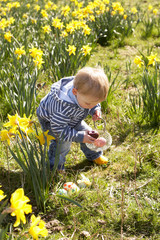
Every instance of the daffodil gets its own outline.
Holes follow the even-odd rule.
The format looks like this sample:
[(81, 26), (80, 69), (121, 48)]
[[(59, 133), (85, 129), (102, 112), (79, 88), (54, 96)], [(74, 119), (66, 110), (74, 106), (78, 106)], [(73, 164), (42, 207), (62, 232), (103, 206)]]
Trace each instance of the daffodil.
[(19, 124), (19, 120), (20, 118), (18, 114), (16, 114), (13, 116), (12, 116), (8, 114), (9, 123), (8, 121), (7, 123), (2, 126), (7, 127), (17, 128)]
[(66, 6), (62, 7), (61, 11), (62, 9), (62, 15), (67, 16), (70, 10), (70, 8), (67, 4)]
[(37, 20), (33, 18), (31, 18), (31, 20), (32, 24), (36, 24), (37, 22)]
[(86, 25), (83, 27), (84, 35), (90, 35), (91, 29)]
[(34, 9), (38, 12), (40, 10), (40, 6), (39, 5), (35, 5)]
[(147, 55), (148, 61), (149, 59), (148, 66), (150, 65), (153, 65), (154, 66), (156, 61), (160, 61), (159, 60), (156, 56), (158, 55), (157, 54), (148, 56)]
[(62, 31), (60, 36), (65, 37), (69, 36), (68, 35), (68, 34), (65, 30), (63, 31)]
[(153, 9), (153, 14), (156, 15), (158, 14), (158, 9)]
[[(6, 196), (5, 194), (4, 196), (4, 192), (0, 189), (0, 201), (2, 201)], [(1, 184), (0, 186), (1, 188)]]
[(45, 33), (50, 33), (51, 31), (51, 29), (49, 25), (46, 25), (42, 27)]
[(47, 142), (47, 147), (49, 145), (50, 141), (56, 139), (54, 137), (48, 134), (49, 130), (47, 130), (47, 131), (40, 134), (41, 135), (36, 135), (36, 136), (39, 140), (41, 145), (44, 145), (45, 143), (45, 137)]
[(89, 55), (90, 55), (90, 53), (92, 49), (89, 45), (85, 45), (82, 47), (82, 51), (84, 55), (84, 56)]
[(142, 59), (142, 57), (138, 56), (136, 56), (134, 60), (134, 63), (138, 65), (138, 67), (142, 67), (140, 66), (144, 65), (144, 63)]
[(22, 56), (20, 55), (25, 55), (26, 53), (24, 49), (23, 50), (24, 46), (20, 47), (22, 48), (18, 48), (14, 51), (16, 52), (14, 53), (18, 55), (17, 59), (18, 59)]
[(42, 17), (44, 18), (48, 18), (48, 14), (47, 14), (46, 10), (41, 10)]
[(14, 23), (15, 21), (15, 20), (12, 16), (11, 19), (10, 17), (8, 21), (9, 25)]
[(149, 3), (148, 10), (152, 10), (153, 8), (154, 7), (150, 4)]
[(43, 51), (39, 49), (32, 47), (33, 48), (29, 49), (30, 55), (34, 58), (38, 57), (42, 57), (43, 53)]
[(9, 131), (7, 130), (2, 130), (0, 133), (1, 141), (7, 141), (8, 145), (10, 145), (10, 142), (11, 138), (15, 136), (15, 132), (14, 129), (10, 129)]
[(63, 22), (60, 21), (62, 20), (58, 18), (54, 18), (52, 21), (52, 26), (59, 29), (62, 29), (64, 26)]
[(51, 8), (51, 10), (55, 10), (59, 7), (55, 4), (53, 4)]
[(4, 35), (4, 38), (9, 42), (11, 42), (12, 35), (10, 31), (8, 33), (7, 31)]
[(32, 211), (32, 206), (29, 204), (27, 203), (31, 200), (26, 196), (25, 197), (24, 192), (23, 188), (19, 188), (13, 193), (12, 193), (10, 201), (11, 204), (10, 209), (12, 210), (11, 215), (12, 216), (16, 216), (16, 222), (14, 223), (14, 227), (20, 226), (19, 225), (21, 220), (24, 224), (26, 223), (26, 219), (25, 214), (31, 213)]
[(121, 7), (121, 3), (119, 2), (113, 2), (112, 5), (113, 10), (116, 11)]
[(69, 52), (69, 56), (73, 54), (74, 55), (75, 55), (76, 47), (73, 45), (69, 45), (67, 51)]
[(134, 7), (132, 8), (131, 9), (131, 13), (136, 14), (138, 12), (136, 8)]
[(3, 17), (0, 21), (0, 29), (4, 30), (7, 26), (7, 20), (4, 18)]
[(19, 126), (22, 131), (25, 132), (26, 136), (27, 135), (32, 132), (33, 132), (33, 129), (31, 128), (33, 123), (35, 123), (30, 119), (31, 117), (30, 115), (27, 119), (25, 114), (24, 113), (23, 118), (20, 118), (19, 121)]
[(32, 61), (36, 64), (34, 65), (38, 67), (38, 68), (39, 70), (44, 62), (42, 58), (43, 57), (38, 56)]
[(27, 14), (23, 14), (22, 18), (27, 19), (28, 17), (28, 15)]
[(66, 31), (70, 33), (71, 34), (75, 31), (76, 27), (72, 24), (74, 23), (68, 23), (66, 26)]
[(42, 237), (46, 237), (48, 235), (48, 231), (45, 227), (45, 222), (43, 220), (42, 221), (40, 217), (35, 217), (34, 213), (31, 217), (31, 226), (29, 230), (29, 232), (33, 238), (34, 239), (38, 240), (38, 236), (41, 235)]
[(125, 13), (123, 16), (124, 21), (125, 20), (127, 19), (127, 15)]
[(45, 3), (45, 9), (50, 9), (52, 7), (53, 3), (50, 1), (48, 1), (46, 5)]

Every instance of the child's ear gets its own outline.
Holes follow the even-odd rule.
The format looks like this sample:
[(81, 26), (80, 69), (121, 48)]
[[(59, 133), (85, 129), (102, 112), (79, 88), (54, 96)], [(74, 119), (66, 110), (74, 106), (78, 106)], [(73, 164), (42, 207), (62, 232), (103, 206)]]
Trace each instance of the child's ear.
[(77, 95), (77, 90), (78, 89), (74, 88), (72, 90), (73, 95), (77, 96), (75, 95)]

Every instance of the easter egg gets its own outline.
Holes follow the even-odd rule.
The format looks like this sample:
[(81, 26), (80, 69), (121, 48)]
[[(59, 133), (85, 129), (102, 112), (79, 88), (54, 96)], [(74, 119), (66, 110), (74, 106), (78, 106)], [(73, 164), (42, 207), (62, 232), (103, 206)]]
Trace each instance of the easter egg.
[(99, 133), (95, 130), (90, 130), (92, 131), (88, 131), (88, 135), (89, 135), (94, 138), (97, 139), (99, 135)]
[(61, 195), (67, 195), (67, 191), (64, 189), (59, 189), (58, 194)]
[(63, 187), (67, 192), (72, 193), (79, 191), (79, 187), (74, 183), (72, 182), (66, 182), (63, 186)]

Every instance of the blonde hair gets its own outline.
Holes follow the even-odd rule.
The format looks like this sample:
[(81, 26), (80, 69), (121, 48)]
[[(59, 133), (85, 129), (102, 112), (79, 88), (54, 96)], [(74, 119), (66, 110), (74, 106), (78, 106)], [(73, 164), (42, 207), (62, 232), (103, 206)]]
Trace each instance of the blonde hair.
[(86, 95), (90, 95), (94, 96), (102, 101), (106, 99), (108, 92), (109, 88), (109, 84), (108, 79), (102, 68), (97, 68), (85, 67), (80, 70), (79, 70), (75, 76), (74, 81), (74, 86), (78, 91), (81, 94)]

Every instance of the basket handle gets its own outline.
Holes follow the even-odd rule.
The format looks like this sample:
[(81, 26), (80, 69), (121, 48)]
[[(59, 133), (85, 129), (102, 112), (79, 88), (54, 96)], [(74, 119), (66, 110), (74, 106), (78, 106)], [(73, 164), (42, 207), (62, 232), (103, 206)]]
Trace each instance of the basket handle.
[[(106, 121), (102, 118), (99, 119), (102, 120), (104, 124), (103, 132), (104, 131), (105, 133), (106, 129)], [(94, 127), (96, 130), (96, 125), (94, 120)]]

